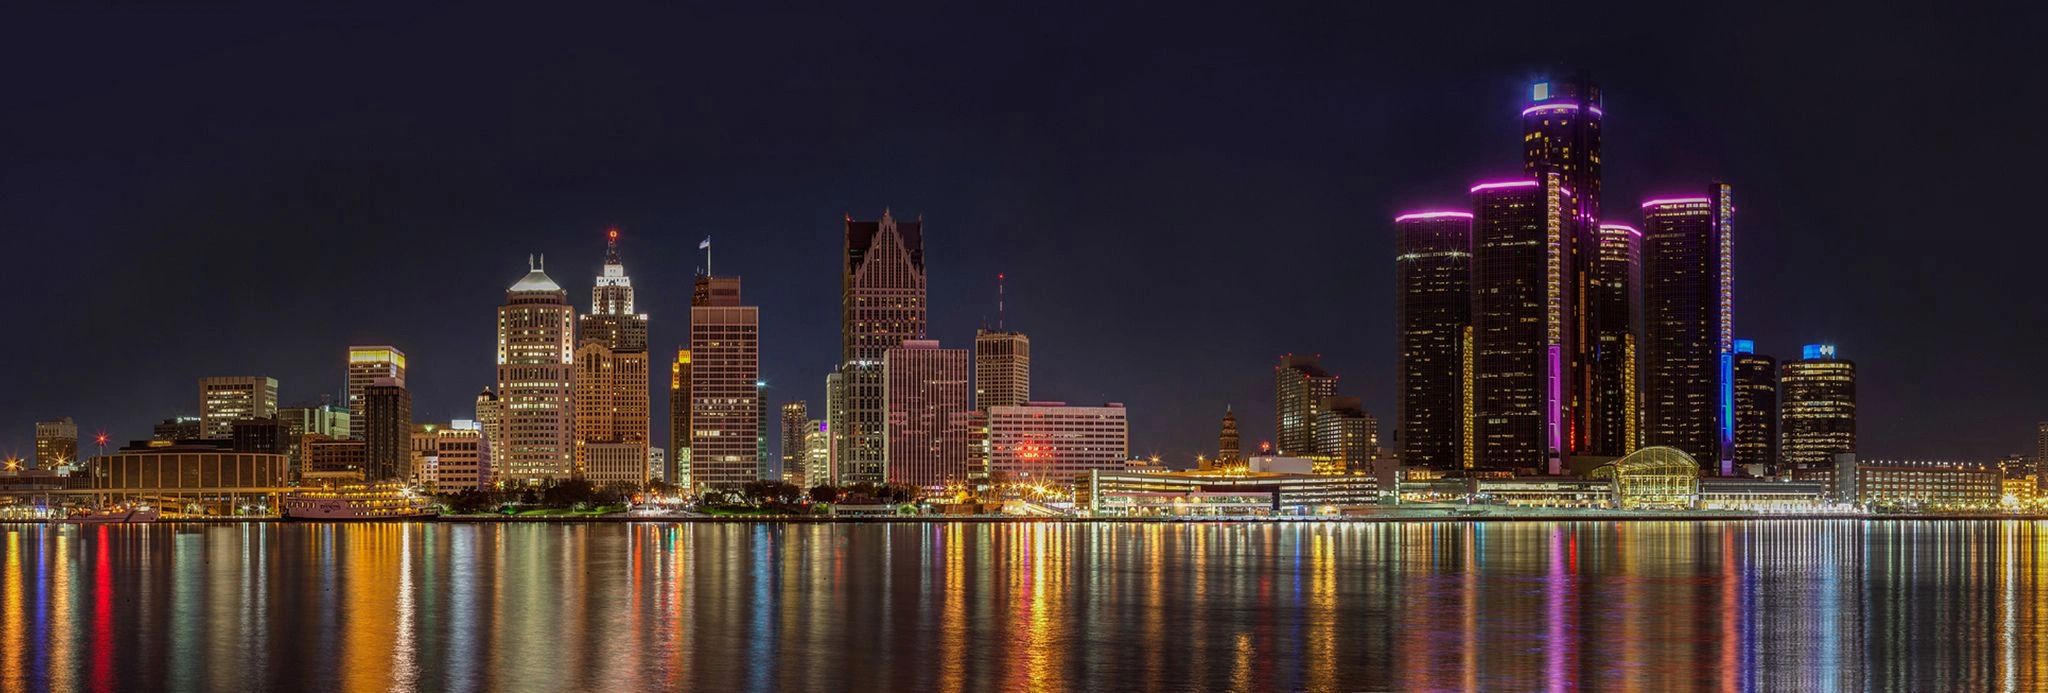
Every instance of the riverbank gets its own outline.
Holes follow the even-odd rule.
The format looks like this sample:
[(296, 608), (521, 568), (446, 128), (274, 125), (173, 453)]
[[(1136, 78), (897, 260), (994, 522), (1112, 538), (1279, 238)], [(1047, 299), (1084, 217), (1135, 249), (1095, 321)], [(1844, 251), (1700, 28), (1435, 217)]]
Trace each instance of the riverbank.
[[(684, 524), (874, 524), (907, 523), (1018, 524), (1276, 524), (1324, 523), (1329, 524), (1556, 522), (1731, 522), (1801, 520), (1936, 521), (2048, 521), (2048, 513), (2008, 514), (1881, 514), (1857, 513), (1802, 514), (1691, 513), (1582, 513), (1449, 515), (1439, 514), (1378, 514), (1366, 516), (1209, 517), (1047, 517), (991, 516), (635, 516), (624, 515), (546, 516), (466, 515), (376, 522), (477, 523), (551, 523), (574, 524), (601, 523)], [(216, 518), (164, 518), (153, 524), (323, 523), (274, 517), (220, 517)], [(49, 521), (0, 519), (0, 525), (48, 525)]]

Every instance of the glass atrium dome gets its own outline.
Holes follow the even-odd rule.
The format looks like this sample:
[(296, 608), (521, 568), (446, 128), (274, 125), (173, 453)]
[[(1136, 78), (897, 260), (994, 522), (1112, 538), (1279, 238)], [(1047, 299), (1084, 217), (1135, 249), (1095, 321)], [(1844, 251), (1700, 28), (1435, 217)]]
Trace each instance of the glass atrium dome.
[(1688, 454), (1675, 448), (1658, 446), (1644, 448), (1593, 470), (1590, 476), (1595, 479), (1611, 479), (1613, 484), (1613, 496), (1617, 507), (1625, 509), (1689, 509), (1696, 505), (1699, 495), (1699, 463)]

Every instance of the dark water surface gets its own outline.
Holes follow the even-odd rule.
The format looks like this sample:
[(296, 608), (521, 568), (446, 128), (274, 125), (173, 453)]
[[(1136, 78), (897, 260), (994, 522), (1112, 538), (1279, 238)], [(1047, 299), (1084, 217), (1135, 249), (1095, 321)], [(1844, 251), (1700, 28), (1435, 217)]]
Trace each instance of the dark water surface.
[(266, 524), (0, 528), (0, 685), (3, 690), (555, 690), (1566, 689), (2024, 689), (2048, 688), (2047, 522), (1864, 522), (1847, 520), (1735, 523), (1093, 524)]

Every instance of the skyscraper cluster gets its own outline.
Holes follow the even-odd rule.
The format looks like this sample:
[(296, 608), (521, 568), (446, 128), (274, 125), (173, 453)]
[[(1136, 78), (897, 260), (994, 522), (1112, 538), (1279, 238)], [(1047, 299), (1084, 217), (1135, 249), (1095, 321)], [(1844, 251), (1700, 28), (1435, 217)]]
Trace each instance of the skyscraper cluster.
[(1779, 427), (1777, 408), (1797, 400), (1779, 395), (1769, 360), (1734, 339), (1732, 187), (1723, 182), (1700, 183), (1697, 194), (1652, 197), (1639, 204), (1640, 226), (1603, 207), (1601, 171), (1604, 112), (1601, 88), (1587, 79), (1536, 83), (1522, 112), (1523, 175), (1470, 185), (1470, 208), (1408, 212), (1396, 216), (1399, 444), (1403, 464), (1445, 470), (1484, 468), (1563, 474), (1575, 458), (1613, 458), (1647, 446), (1668, 446), (1687, 453), (1713, 474), (1734, 475), (1739, 465), (1772, 468), (1782, 459), (1776, 450), (1810, 446), (1853, 451), (1853, 435), (1816, 443), (1805, 425)]
[[(1377, 423), (1364, 409), (1358, 398), (1338, 396), (1338, 377), (1323, 368), (1317, 356), (1286, 354), (1275, 367), (1275, 427), (1274, 454), (1317, 459), (1327, 471), (1364, 471), (1374, 458), (1378, 444)], [(1227, 411), (1223, 431), (1220, 435), (1217, 468), (1227, 471), (1238, 471), (1245, 463), (1233, 448), (1236, 443), (1236, 423), (1233, 415)]]
[(814, 427), (830, 449), (806, 451), (803, 459), (832, 477), (810, 472), (811, 484), (897, 484), (928, 488), (1010, 481), (1070, 481), (1091, 469), (1120, 469), (1128, 450), (1127, 422), (1121, 404), (1084, 408), (1031, 400), (1031, 347), (1028, 336), (1003, 325), (999, 274), (997, 324), (978, 329), (972, 350), (945, 347), (928, 337), (924, 222), (898, 220), (887, 210), (875, 222), (846, 218), (841, 321), (842, 348), (840, 366), (827, 377), (826, 418)]

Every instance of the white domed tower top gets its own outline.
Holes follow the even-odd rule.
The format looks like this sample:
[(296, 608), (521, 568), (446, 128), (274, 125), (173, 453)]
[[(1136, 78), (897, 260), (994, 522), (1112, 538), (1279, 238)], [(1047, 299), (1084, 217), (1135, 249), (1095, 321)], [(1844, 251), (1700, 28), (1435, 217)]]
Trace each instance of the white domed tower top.
[(550, 278), (544, 271), (544, 255), (537, 260), (533, 255), (529, 259), (529, 273), (508, 288), (508, 292), (559, 292), (564, 290)]

